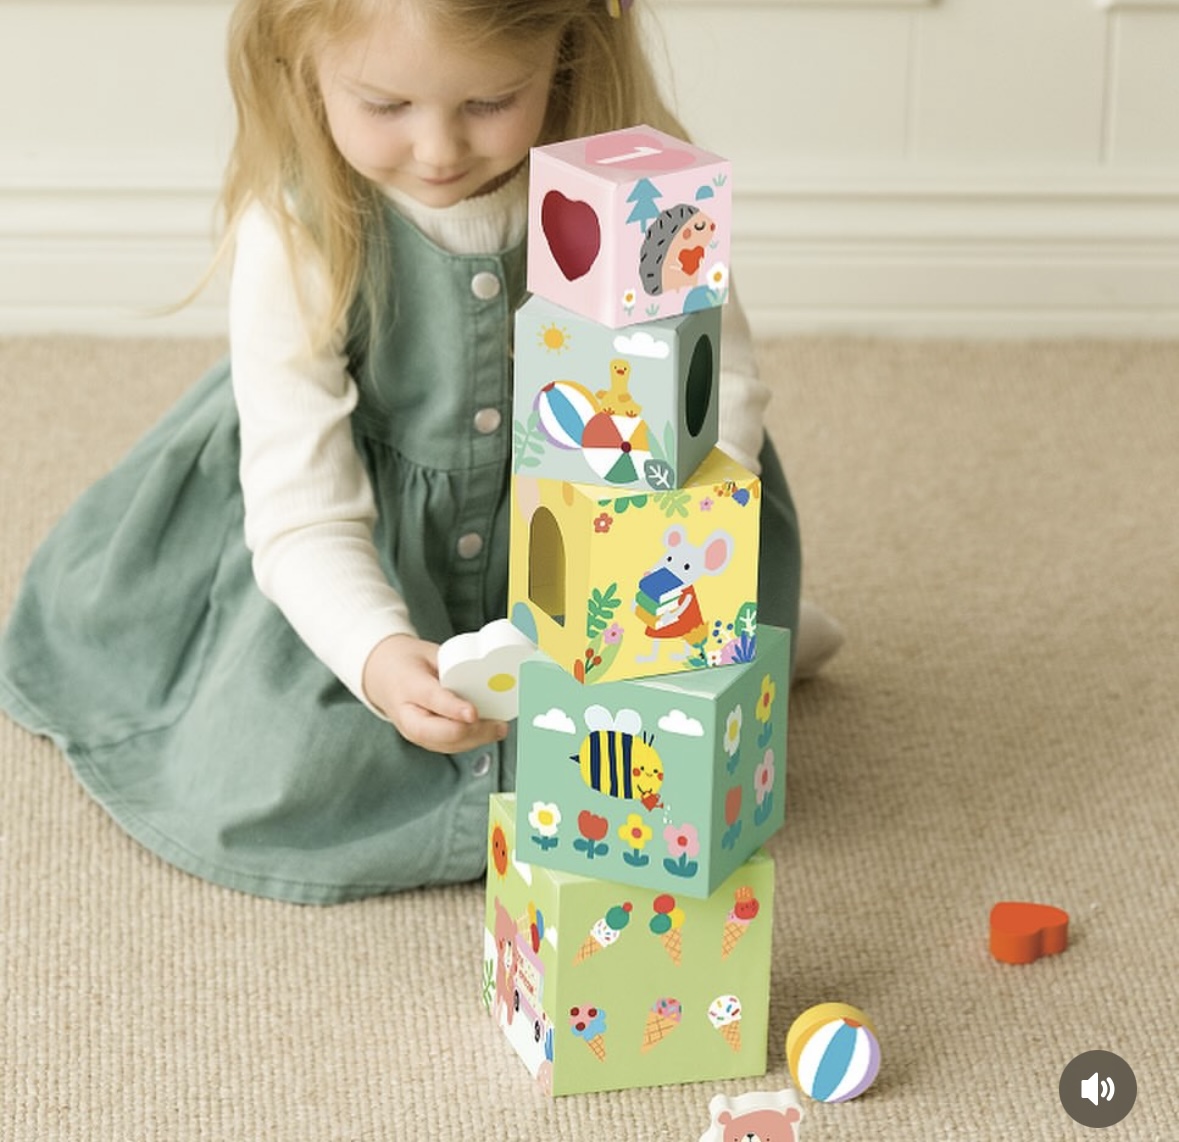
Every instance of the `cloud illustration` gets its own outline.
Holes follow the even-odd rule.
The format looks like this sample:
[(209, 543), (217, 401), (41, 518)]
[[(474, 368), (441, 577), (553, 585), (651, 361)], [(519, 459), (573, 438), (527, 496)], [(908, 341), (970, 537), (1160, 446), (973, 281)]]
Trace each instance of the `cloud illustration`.
[(629, 335), (619, 335), (614, 342), (614, 347), (617, 352), (624, 355), (634, 357), (642, 357), (663, 360), (669, 357), (671, 350), (670, 344), (657, 339), (648, 332), (640, 331)]
[(658, 727), (665, 732), (687, 736), (700, 737), (704, 735), (704, 730), (702, 724), (682, 711), (674, 708), (658, 720)]
[(572, 718), (558, 707), (552, 707), (546, 713), (536, 715), (531, 722), (534, 727), (572, 735), (577, 734), (576, 726)]

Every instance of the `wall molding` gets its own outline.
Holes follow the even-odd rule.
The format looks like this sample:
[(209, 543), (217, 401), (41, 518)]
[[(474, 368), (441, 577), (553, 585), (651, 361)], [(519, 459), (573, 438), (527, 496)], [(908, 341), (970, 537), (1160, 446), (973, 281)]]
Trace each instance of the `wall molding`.
[(750, 177), (734, 208), (741, 220), (733, 254), (734, 268), (754, 327), (763, 334), (809, 331), (927, 336), (1034, 337), (1089, 335), (1179, 337), (1179, 179), (1023, 179), (930, 174), (923, 177), (885, 175), (773, 182)]
[[(659, 5), (665, 8), (706, 6), (729, 9), (738, 8), (846, 7), (865, 8), (894, 7), (904, 8), (933, 6), (939, 0), (658, 0)], [(1165, 0), (1140, 0), (1147, 3), (1165, 2)]]
[(1102, 9), (1166, 9), (1179, 10), (1179, 0), (1093, 0), (1095, 6)]
[[(1179, 336), (1179, 178), (997, 178), (933, 172), (786, 175), (769, 165), (755, 170), (746, 164), (736, 196), (733, 264), (740, 293), (758, 335), (813, 332), (919, 336)], [(60, 332), (135, 336), (224, 334), (225, 284), (219, 278), (192, 306), (162, 317), (149, 314), (185, 296), (205, 272), (212, 252), (215, 187), (195, 177), (95, 177), (16, 178), (0, 169), (0, 334)]]

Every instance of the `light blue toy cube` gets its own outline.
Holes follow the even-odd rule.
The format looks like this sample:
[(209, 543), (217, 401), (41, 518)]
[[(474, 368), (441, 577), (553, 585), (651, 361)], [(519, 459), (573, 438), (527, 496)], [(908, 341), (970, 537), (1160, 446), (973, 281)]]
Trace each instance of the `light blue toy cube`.
[(699, 898), (707, 897), (781, 826), (785, 815), (787, 718), (790, 633), (785, 630), (758, 623), (755, 636), (739, 647), (731, 666), (584, 686), (543, 653), (526, 660), (521, 668), (518, 737), (516, 837), (520, 859), (547, 868)]
[(517, 311), (515, 332), (514, 417), (514, 469), (516, 473), (625, 488), (666, 491), (683, 486), (718, 440), (718, 386), (721, 310), (713, 308), (622, 329), (612, 329), (563, 309), (541, 297), (533, 297)]

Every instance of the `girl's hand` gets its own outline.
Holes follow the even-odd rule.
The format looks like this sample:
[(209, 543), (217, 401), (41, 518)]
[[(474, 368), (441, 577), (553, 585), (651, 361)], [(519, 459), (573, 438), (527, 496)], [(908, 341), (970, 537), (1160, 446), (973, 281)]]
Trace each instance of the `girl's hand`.
[(437, 645), (406, 635), (395, 635), (385, 639), (374, 648), (365, 664), (362, 682), (367, 699), (389, 719), (406, 739), (434, 752), (450, 754), (473, 749), (504, 739), (508, 729), (506, 722), (480, 719), (474, 705), (441, 686), (437, 672)]

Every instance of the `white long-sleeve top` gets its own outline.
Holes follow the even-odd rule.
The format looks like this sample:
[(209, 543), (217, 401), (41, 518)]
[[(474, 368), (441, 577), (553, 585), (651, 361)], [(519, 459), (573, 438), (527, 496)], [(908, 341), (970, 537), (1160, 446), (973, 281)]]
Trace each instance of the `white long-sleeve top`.
[[(377, 510), (368, 474), (353, 444), (350, 419), (359, 395), (344, 355), (345, 329), (340, 329), (326, 348), (312, 352), (300, 302), (300, 286), (308, 305), (325, 304), (326, 292), (309, 259), (292, 266), (275, 220), (259, 205), (247, 210), (238, 229), (229, 303), (232, 384), (240, 419), (241, 451), (240, 477), (245, 507), (245, 537), (260, 590), (278, 607), (312, 651), (370, 708), (362, 687), (363, 666), (378, 643), (392, 634), (417, 634), (404, 600), (387, 582), (372, 539)], [(495, 192), (444, 209), (428, 208), (402, 195), (391, 195), (394, 205), (437, 245), (454, 254), (493, 254), (517, 244), (527, 228), (527, 175), (523, 172)], [(719, 446), (756, 474), (769, 390), (758, 380), (749, 325), (731, 293), (722, 318), (719, 420)]]

